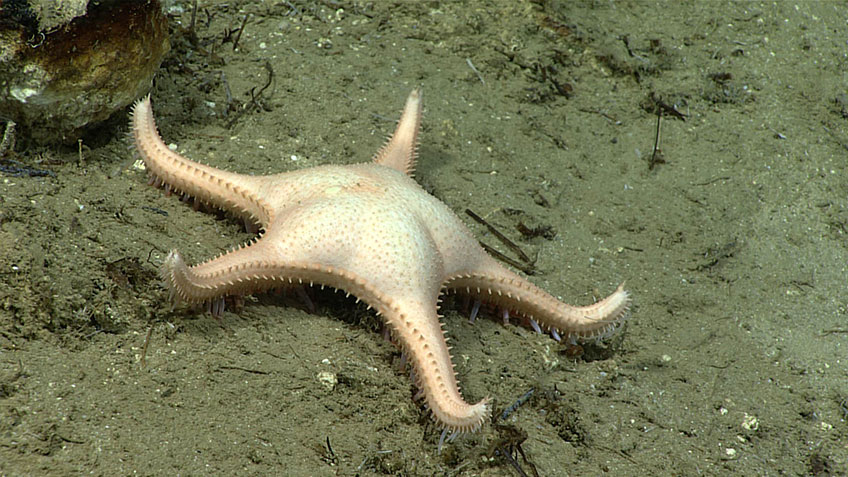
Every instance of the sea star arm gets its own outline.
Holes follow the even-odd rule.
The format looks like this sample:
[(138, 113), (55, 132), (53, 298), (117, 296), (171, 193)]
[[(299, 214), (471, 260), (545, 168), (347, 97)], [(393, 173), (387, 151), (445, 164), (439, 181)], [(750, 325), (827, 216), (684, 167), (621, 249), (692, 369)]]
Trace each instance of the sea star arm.
[(479, 429), (490, 415), (491, 409), (486, 398), (473, 405), (465, 401), (460, 392), (449, 349), (446, 343), (442, 329), (442, 325), (434, 303), (424, 302), (417, 300), (389, 300), (385, 297), (375, 296), (376, 301), (374, 306), (389, 326), (395, 338), (401, 345), (413, 366), (416, 384), (422, 392), (433, 417), (440, 426), (452, 432), (473, 432)]
[(178, 251), (172, 250), (161, 265), (160, 274), (172, 300), (196, 304), (208, 302), (230, 295), (245, 295), (305, 284), (312, 285), (317, 284), (347, 291), (348, 295), (353, 294), (372, 306), (378, 301), (371, 297), (377, 295), (377, 287), (370, 285), (353, 273), (332, 265), (325, 265), (313, 260), (296, 259), (286, 260), (271, 250), (266, 237), (255, 241), (196, 265), (188, 266)]
[(460, 273), (448, 280), (445, 288), (467, 293), (517, 314), (525, 316), (545, 327), (556, 331), (563, 336), (569, 335), (577, 338), (598, 337), (607, 335), (616, 329), (628, 316), (630, 304), (630, 297), (623, 283), (609, 296), (591, 305), (585, 306), (574, 306), (562, 302), (530, 282), (496, 263), (493, 263), (482, 269)]
[(293, 266), (283, 267), (266, 259), (266, 251), (259, 241), (239, 248), (194, 266), (188, 266), (177, 250), (172, 250), (164, 261), (160, 269), (160, 274), (172, 300), (190, 303), (204, 303), (229, 295), (244, 295), (269, 289), (302, 283), (303, 279), (310, 280), (309, 274), (301, 269), (299, 275)]
[(418, 136), (420, 127), (422, 106), (420, 89), (415, 89), (409, 94), (402, 114), (395, 131), (389, 140), (375, 155), (373, 161), (378, 164), (393, 168), (411, 176), (413, 175), (417, 158)]
[(166, 146), (157, 132), (149, 95), (133, 105), (131, 133), (138, 152), (144, 162), (153, 183), (162, 183), (168, 192), (173, 191), (186, 194), (200, 201), (250, 219), (255, 223), (265, 228), (271, 219), (271, 211), (265, 202), (255, 193), (267, 179), (228, 172), (193, 161), (178, 154)]

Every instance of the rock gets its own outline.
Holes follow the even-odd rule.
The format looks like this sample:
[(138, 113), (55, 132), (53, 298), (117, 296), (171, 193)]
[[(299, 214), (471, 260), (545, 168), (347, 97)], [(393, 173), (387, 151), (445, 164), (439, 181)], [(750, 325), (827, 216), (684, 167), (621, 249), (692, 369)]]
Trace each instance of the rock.
[(0, 11), (0, 125), (4, 121), (17, 122), (18, 140), (36, 144), (75, 143), (86, 127), (105, 120), (113, 113), (126, 107), (150, 88), (153, 76), (170, 47), (168, 36), (167, 19), (158, 0), (105, 0), (88, 4), (88, 0), (2, 0)]

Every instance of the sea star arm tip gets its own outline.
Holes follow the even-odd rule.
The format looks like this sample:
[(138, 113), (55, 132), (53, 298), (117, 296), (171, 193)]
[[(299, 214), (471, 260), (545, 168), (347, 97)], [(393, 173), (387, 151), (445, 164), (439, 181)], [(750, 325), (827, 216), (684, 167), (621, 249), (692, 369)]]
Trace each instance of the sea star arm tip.
[(421, 88), (416, 88), (409, 94), (402, 114), (394, 133), (385, 145), (375, 155), (373, 161), (378, 164), (393, 168), (412, 177), (417, 160), (418, 136), (422, 113)]

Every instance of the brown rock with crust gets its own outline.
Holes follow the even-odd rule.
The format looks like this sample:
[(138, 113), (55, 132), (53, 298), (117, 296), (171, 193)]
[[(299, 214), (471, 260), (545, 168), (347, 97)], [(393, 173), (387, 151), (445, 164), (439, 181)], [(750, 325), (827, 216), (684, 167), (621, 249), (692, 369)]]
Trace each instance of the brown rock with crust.
[(55, 2), (49, 11), (34, 5), (35, 1), (1, 0), (0, 7), (0, 120), (16, 122), (19, 133), (19, 140), (39, 144), (76, 142), (86, 127), (104, 120), (115, 112), (124, 108), (149, 89), (153, 76), (170, 47), (166, 17), (158, 0), (124, 0), (93, 3), (85, 10), (85, 1), (75, 0), (75, 4), (59, 8), (70, 2)]

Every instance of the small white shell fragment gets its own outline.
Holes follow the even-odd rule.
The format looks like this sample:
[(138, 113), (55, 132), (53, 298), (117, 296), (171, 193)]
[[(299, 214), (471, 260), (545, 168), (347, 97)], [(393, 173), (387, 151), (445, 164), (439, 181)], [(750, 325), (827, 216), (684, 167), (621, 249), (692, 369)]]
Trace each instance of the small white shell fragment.
[(329, 391), (333, 391), (335, 387), (338, 383), (338, 380), (334, 372), (323, 371), (318, 373), (316, 377), (321, 384)]
[(758, 430), (759, 425), (759, 421), (757, 417), (749, 414), (745, 413), (744, 418), (741, 424), (742, 428), (749, 431), (754, 431)]

